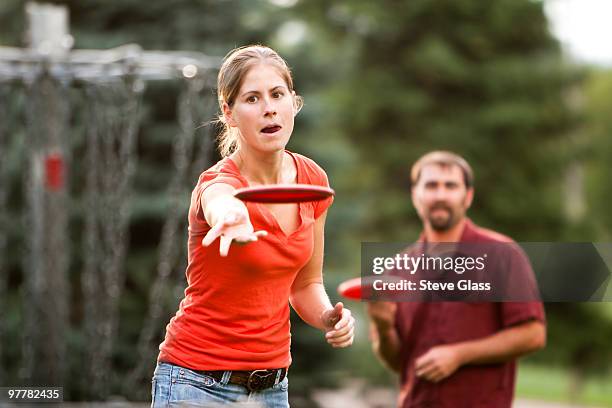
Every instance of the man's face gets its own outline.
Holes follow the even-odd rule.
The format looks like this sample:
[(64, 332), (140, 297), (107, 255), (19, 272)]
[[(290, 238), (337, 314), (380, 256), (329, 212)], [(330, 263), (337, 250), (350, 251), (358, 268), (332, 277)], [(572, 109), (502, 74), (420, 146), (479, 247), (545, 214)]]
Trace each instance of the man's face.
[(451, 228), (464, 218), (466, 211), (470, 207), (473, 196), (473, 188), (466, 188), (462, 170), (457, 165), (445, 166), (437, 164), (430, 164), (423, 167), (418, 181), (412, 190), (412, 197), (413, 203), (422, 221), (429, 224), (436, 231), (445, 231)]

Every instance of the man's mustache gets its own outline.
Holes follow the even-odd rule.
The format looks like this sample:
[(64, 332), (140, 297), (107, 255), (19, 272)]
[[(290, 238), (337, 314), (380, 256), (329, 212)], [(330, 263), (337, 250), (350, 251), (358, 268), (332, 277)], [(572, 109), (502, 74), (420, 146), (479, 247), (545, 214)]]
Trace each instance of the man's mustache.
[(429, 210), (432, 211), (439, 209), (442, 209), (451, 212), (452, 210), (450, 206), (445, 203), (434, 203), (430, 208)]

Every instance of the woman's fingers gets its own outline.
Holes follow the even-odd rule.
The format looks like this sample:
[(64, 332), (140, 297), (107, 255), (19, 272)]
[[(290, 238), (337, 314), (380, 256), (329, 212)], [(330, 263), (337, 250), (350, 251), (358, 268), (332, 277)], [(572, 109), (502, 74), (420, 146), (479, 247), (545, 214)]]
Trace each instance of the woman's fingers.
[(267, 236), (267, 231), (263, 230), (261, 230), (251, 233), (252, 234), (247, 234), (234, 237), (234, 241), (239, 244), (244, 244), (257, 241), (260, 237), (264, 237)]
[(225, 233), (226, 229), (240, 222), (240, 214), (231, 213), (226, 215), (223, 219), (215, 224), (208, 232), (202, 241), (202, 246), (209, 246), (213, 242), (220, 236)]
[[(328, 343), (334, 347), (339, 348), (350, 346), (354, 340), (354, 328), (355, 320), (349, 309), (343, 308), (341, 312), (340, 320), (335, 324), (333, 329), (327, 332), (325, 336)], [(334, 311), (338, 314), (338, 309)], [(341, 303), (339, 307), (342, 307)]]
[(226, 235), (221, 235), (220, 240), (220, 256), (224, 257), (228, 255), (230, 244), (231, 246), (232, 239)]
[[(351, 323), (355, 320), (354, 319), (350, 310), (348, 309), (342, 309), (340, 313), (341, 313), (340, 318), (335, 324), (333, 328), (334, 328), (335, 331), (340, 331), (346, 327)], [(335, 306), (342, 305), (342, 303), (339, 303)]]
[(342, 302), (338, 302), (334, 307), (323, 312), (321, 316), (321, 320), (324, 326), (330, 331), (334, 329), (337, 324), (341, 321), (343, 314), (343, 306)]
[(329, 344), (335, 347), (344, 347), (353, 343), (354, 337), (353, 329), (347, 333), (339, 337), (332, 338), (327, 340)]
[(227, 256), (232, 242), (234, 241), (239, 244), (245, 244), (256, 241), (260, 238), (267, 235), (267, 231), (262, 230), (254, 232), (248, 216), (241, 213), (227, 213), (225, 217), (214, 225), (205, 236), (202, 241), (202, 245), (207, 246), (211, 245), (216, 239), (220, 237), (219, 252), (222, 257)]
[(267, 235), (267, 231), (262, 230), (255, 232), (245, 232), (243, 226), (233, 226), (229, 227), (226, 227), (217, 231), (211, 230), (205, 237), (201, 243), (206, 246), (211, 244), (218, 237), (220, 237), (219, 253), (223, 257), (227, 256), (232, 242), (235, 242), (242, 245), (257, 241), (258, 239)]
[(245, 245), (252, 242), (258, 241), (259, 238), (267, 236), (267, 231), (262, 230), (250, 234), (246, 234), (238, 236), (233, 237), (234, 242), (240, 245)]
[(264, 237), (268, 235), (266, 234), (268, 234), (266, 230), (261, 230), (254, 232), (255, 236), (259, 238), (260, 237)]
[(328, 339), (334, 339), (345, 336), (346, 334), (350, 334), (353, 330), (354, 326), (354, 319), (350, 318), (346, 323), (338, 324), (335, 329), (327, 332), (325, 337)]
[(344, 348), (352, 345), (353, 343), (353, 337), (350, 338), (350, 339), (342, 343), (338, 344), (330, 344), (335, 348)]
[(213, 242), (221, 235), (223, 226), (222, 226), (220, 222), (210, 229), (203, 239), (202, 241), (202, 245), (204, 246), (208, 246)]
[(338, 334), (337, 335), (328, 337), (327, 340), (330, 344), (336, 344), (345, 342), (349, 340), (353, 337), (353, 328), (351, 327), (345, 332), (338, 332)]

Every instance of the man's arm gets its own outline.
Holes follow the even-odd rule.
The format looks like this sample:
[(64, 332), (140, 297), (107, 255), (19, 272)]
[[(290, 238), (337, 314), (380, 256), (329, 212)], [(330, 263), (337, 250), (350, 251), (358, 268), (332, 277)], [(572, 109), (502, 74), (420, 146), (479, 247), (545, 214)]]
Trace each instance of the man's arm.
[(546, 343), (546, 332), (545, 325), (539, 321), (532, 320), (514, 327), (508, 328), (488, 337), (481, 339), (458, 344), (459, 352), (463, 357), (462, 364), (482, 364), (504, 362), (544, 348)]
[(417, 376), (435, 382), (440, 381), (454, 373), (458, 368), (464, 365), (497, 363), (512, 360), (521, 356), (538, 350), (544, 347), (546, 343), (546, 327), (541, 321), (532, 320), (503, 330), (491, 335), (480, 339), (439, 346), (434, 347), (418, 358), (415, 365)]
[(399, 336), (395, 327), (395, 318), (397, 307), (396, 303), (377, 301), (375, 302), (369, 302), (367, 306), (367, 311), (370, 318), (370, 332), (372, 343), (372, 348), (375, 354), (387, 367), (396, 372), (400, 372), (400, 341)]

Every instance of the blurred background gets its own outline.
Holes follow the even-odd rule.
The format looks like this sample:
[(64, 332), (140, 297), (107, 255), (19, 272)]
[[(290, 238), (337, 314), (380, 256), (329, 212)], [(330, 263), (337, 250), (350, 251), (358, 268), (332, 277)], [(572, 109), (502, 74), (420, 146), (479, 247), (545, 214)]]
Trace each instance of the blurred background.
[[(230, 48), (260, 42), (275, 48), (293, 67), (297, 91), (306, 98), (288, 149), (310, 156), (325, 168), (338, 195), (327, 217), (325, 279), (331, 300), (340, 300), (334, 288), (343, 280), (359, 275), (361, 241), (413, 241), (421, 225), (410, 203), (408, 173), (413, 160), (431, 149), (450, 149), (462, 155), (475, 167), (476, 197), (470, 216), (479, 224), (506, 233), (518, 241), (610, 241), (612, 188), (612, 56), (606, 24), (612, 12), (608, 0), (337, 0), (192, 0), (52, 1), (68, 8), (70, 36), (60, 37), (59, 54), (33, 45), (44, 21), (28, 23), (25, 1), (3, 0), (0, 4), (0, 199), (0, 385), (53, 384), (63, 386), (66, 401), (146, 401), (150, 396), (152, 370), (167, 323), (176, 310), (185, 286), (186, 216), (190, 193), (199, 173), (219, 159), (214, 148), (216, 101), (214, 95), (215, 67)], [(549, 323), (548, 348), (521, 361), (517, 393), (523, 404), (565, 403), (577, 406), (612, 407), (612, 305), (608, 303), (546, 304)], [(291, 404), (295, 407), (394, 407), (396, 379), (373, 358), (362, 304), (348, 302), (360, 321), (354, 347), (338, 351), (327, 346), (321, 334), (292, 316)], [(115, 49), (110, 53), (76, 51)]]

